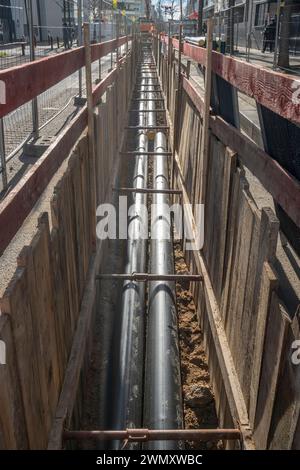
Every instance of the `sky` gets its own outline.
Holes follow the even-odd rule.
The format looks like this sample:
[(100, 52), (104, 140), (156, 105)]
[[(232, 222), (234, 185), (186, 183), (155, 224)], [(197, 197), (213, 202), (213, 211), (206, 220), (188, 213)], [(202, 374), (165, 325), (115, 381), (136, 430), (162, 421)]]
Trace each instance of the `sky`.
[[(179, 0), (176, 1), (176, 2), (178, 10), (179, 11), (175, 13), (174, 18), (175, 19), (179, 19), (179, 13), (180, 15), (179, 8)], [(162, 5), (168, 6), (166, 5), (171, 5), (171, 0), (161, 0), (161, 5), (164, 6)], [(183, 13), (184, 15), (186, 4), (187, 6), (187, 0), (182, 0), (183, 8)], [(154, 0), (156, 1), (152, 1), (153, 6), (154, 5), (157, 5), (159, 2), (159, 0)]]

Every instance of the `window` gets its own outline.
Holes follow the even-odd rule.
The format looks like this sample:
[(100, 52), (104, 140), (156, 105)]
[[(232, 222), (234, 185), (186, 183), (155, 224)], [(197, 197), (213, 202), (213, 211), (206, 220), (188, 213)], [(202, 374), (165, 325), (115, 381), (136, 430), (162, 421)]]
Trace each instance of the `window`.
[(268, 9), (268, 5), (267, 3), (264, 3), (256, 5), (255, 11), (255, 15), (254, 26), (263, 26), (266, 24), (267, 18)]

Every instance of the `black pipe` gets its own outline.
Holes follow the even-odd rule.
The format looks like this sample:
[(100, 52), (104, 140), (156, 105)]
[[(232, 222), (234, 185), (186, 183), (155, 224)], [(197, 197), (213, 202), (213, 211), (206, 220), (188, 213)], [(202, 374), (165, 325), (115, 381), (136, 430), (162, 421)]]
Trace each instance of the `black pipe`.
[[(112, 362), (112, 376), (111, 407), (108, 413), (108, 425), (115, 430), (122, 430), (128, 428), (140, 428), (142, 421), (143, 377), (144, 359), (145, 325), (145, 284), (126, 280), (123, 285), (121, 306), (115, 320), (114, 348)], [(134, 204), (134, 210), (130, 215), (128, 227), (127, 255), (125, 273), (140, 272), (147, 271), (146, 263), (147, 259), (147, 246), (148, 240), (142, 237), (144, 209), (147, 203), (147, 195), (142, 193), (136, 193), (133, 198)], [(147, 187), (148, 156), (144, 153), (148, 151), (148, 139), (144, 132), (139, 132), (136, 152), (142, 152), (142, 155), (136, 155), (133, 179), (133, 187), (143, 189)], [(116, 450), (122, 448), (122, 442), (115, 440), (111, 442), (111, 448)], [(146, 124), (146, 115), (139, 113), (139, 122), (141, 126)], [(141, 112), (147, 105), (142, 101), (139, 108)], [(129, 448), (134, 449), (138, 448), (138, 444), (132, 443)]]
[[(183, 423), (182, 400), (178, 338), (175, 286), (175, 282), (155, 281), (149, 283), (149, 299), (146, 347), (145, 389), (144, 402), (144, 427), (151, 429), (182, 429)], [(169, 194), (155, 194), (151, 222), (151, 273), (164, 274), (174, 274), (174, 266), (172, 228), (169, 206)], [(159, 155), (159, 151), (166, 152), (167, 148), (165, 135), (159, 131), (155, 138), (154, 148), (158, 155), (154, 160), (154, 189), (168, 189), (168, 161), (166, 156)], [(146, 448), (152, 450), (175, 450), (181, 448), (181, 443), (174, 441), (158, 441), (146, 443)]]

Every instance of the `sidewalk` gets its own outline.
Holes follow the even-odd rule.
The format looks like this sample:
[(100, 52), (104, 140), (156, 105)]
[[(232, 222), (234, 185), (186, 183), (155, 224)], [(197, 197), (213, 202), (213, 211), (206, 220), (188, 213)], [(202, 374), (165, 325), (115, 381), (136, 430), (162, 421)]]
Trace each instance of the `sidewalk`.
[[(249, 55), (249, 63), (251, 63), (259, 66), (263, 66), (269, 68), (273, 68), (274, 52), (267, 51), (264, 53), (260, 50), (252, 48)], [(291, 52), (289, 58), (290, 68), (284, 69), (277, 67), (275, 70), (287, 73), (293, 75), (300, 75), (300, 55), (292, 55)], [(237, 46), (239, 47), (234, 51), (234, 57), (239, 58), (237, 59), (247, 60), (246, 48), (241, 46)]]

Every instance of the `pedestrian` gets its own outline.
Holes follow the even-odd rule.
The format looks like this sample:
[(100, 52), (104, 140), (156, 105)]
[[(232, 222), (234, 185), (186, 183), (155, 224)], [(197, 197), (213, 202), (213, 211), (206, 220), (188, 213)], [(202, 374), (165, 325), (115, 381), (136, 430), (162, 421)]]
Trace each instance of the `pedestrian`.
[(276, 21), (274, 17), (269, 24), (267, 24), (264, 30), (263, 35), (263, 47), (262, 52), (264, 53), (267, 49), (268, 47), (270, 52), (273, 52), (274, 48), (276, 33)]
[(64, 22), (63, 25), (63, 35), (64, 47), (65, 49), (69, 49), (70, 47), (69, 38), (69, 34), (68, 27), (66, 22)]

